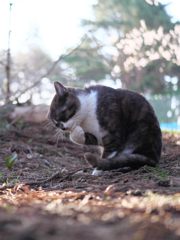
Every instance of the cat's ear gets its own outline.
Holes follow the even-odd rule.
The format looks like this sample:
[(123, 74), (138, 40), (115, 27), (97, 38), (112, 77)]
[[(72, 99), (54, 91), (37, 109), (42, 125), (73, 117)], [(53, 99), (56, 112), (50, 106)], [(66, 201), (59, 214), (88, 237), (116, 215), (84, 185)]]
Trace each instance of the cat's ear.
[(59, 96), (63, 96), (67, 91), (67, 90), (62, 84), (58, 82), (54, 82), (54, 85), (56, 92)]
[(51, 119), (50, 115), (50, 111), (48, 111), (46, 118)]

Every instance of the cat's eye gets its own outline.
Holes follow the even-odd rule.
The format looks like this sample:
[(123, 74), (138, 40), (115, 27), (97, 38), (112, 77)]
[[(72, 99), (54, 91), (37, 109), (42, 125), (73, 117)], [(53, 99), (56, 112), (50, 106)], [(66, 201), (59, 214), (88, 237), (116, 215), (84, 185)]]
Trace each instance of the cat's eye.
[(63, 114), (67, 111), (65, 110), (63, 110), (62, 113)]
[(59, 122), (59, 119), (56, 117), (53, 118), (53, 119), (55, 123), (55, 124)]

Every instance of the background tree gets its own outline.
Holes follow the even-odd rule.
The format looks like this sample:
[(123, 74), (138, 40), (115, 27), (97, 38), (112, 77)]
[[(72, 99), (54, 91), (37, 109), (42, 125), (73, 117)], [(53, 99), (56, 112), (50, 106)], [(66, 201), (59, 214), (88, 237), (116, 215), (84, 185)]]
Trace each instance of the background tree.
[[(146, 75), (144, 78), (144, 82), (149, 89), (153, 88), (157, 93), (162, 91), (171, 93), (174, 90), (180, 89), (180, 83), (179, 79), (180, 75), (180, 45), (179, 41), (180, 37), (180, 25), (176, 25), (173, 30), (168, 33), (164, 33), (162, 26), (157, 31), (153, 30), (148, 30), (146, 26), (144, 21), (142, 20), (142, 26), (140, 30), (134, 29), (126, 35), (126, 39), (122, 39), (118, 44), (117, 42), (117, 47), (126, 55), (126, 59), (124, 63), (125, 68), (127, 71), (131, 71), (131, 69), (138, 68), (142, 69)], [(172, 83), (171, 81), (167, 82), (167, 78), (166, 75), (170, 75), (171, 77), (176, 76), (176, 80), (172, 78)], [(138, 89), (142, 88), (139, 84)]]
[(71, 84), (74, 85), (78, 86), (76, 85), (83, 86), (85, 82), (86, 83), (93, 79), (94, 80), (99, 81), (97, 80), (104, 78), (105, 74), (110, 74), (110, 70), (108, 66), (104, 63), (98, 51), (100, 47), (96, 45), (91, 37), (89, 37), (81, 46), (78, 50), (71, 55), (68, 56), (65, 61), (68, 63), (67, 68), (68, 69), (69, 67), (72, 68), (72, 74), (71, 72), (73, 82), (72, 80)]
[[(41, 81), (37, 81), (42, 78), (51, 67), (53, 65), (53, 61), (51, 58), (40, 46), (30, 44), (26, 52), (19, 52), (11, 56), (11, 93), (9, 97), (9, 101), (7, 102), (12, 102), (16, 100), (17, 103), (26, 101), (31, 99), (34, 92), (40, 92), (44, 89), (41, 88)], [(1, 93), (1, 99), (7, 98), (6, 87), (6, 83), (3, 84), (2, 80), (6, 81), (4, 68), (6, 67), (5, 61), (5, 57), (3, 58), (0, 70), (1, 78), (1, 86), (2, 84)], [(60, 75), (62, 70), (59, 64), (53, 70), (48, 76), (50, 80), (57, 80)], [(26, 95), (23, 96), (24, 92)], [(62, 76), (61, 79), (62, 81)]]
[[(107, 74), (113, 79), (120, 78), (124, 87), (142, 92), (158, 93), (167, 91), (167, 85), (164, 80), (164, 76), (167, 75), (175, 76), (177, 71), (177, 64), (170, 61), (159, 59), (153, 59), (142, 66), (134, 66), (128, 69), (126, 66), (129, 55), (117, 46), (120, 41), (127, 41), (129, 38), (129, 34), (133, 29), (137, 29), (139, 31), (157, 31), (161, 25), (163, 28), (163, 33), (167, 33), (171, 30), (173, 30), (175, 25), (171, 21), (171, 17), (165, 12), (165, 5), (161, 4), (157, 4), (149, 5), (146, 1), (138, 0), (129, 0), (127, 5), (127, 0), (99, 0), (97, 4), (93, 6), (94, 16), (94, 21), (84, 20), (82, 24), (91, 30), (91, 41), (87, 42), (85, 48), (87, 49), (80, 48), (76, 55), (66, 59), (69, 67), (75, 67), (75, 71), (74, 73), (77, 77), (77, 79), (82, 79), (86, 80), (91, 79), (98, 80), (106, 78)], [(138, 50), (139, 54), (139, 58), (146, 52), (147, 48), (143, 45)], [(81, 67), (82, 65), (83, 67), (86, 61), (86, 66), (83, 70), (83, 75)], [(162, 65), (167, 71), (161, 71)], [(153, 44), (153, 48), (159, 45)], [(88, 59), (91, 59), (90, 63), (88, 63)]]

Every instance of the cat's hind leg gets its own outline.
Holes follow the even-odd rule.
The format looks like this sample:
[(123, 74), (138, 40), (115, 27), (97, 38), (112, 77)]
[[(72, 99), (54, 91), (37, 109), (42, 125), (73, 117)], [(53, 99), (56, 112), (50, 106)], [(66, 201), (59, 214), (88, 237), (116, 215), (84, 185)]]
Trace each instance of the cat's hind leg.
[(92, 173), (92, 175), (97, 176), (108, 173), (114, 172), (118, 172), (125, 173), (129, 172), (133, 170), (131, 167), (124, 167), (122, 168), (114, 169), (106, 171), (94, 169)]
[[(113, 172), (120, 172), (124, 173), (132, 171), (133, 169), (129, 167), (122, 167), (120, 168), (108, 170), (100, 170), (94, 169), (94, 172), (93, 170), (92, 175), (97, 176), (108, 173)], [(118, 152), (116, 151), (112, 152), (111, 154), (107, 153), (105, 151), (101, 153), (103, 154), (102, 155), (101, 159), (104, 158), (108, 158), (106, 159), (112, 158), (116, 156)], [(131, 152), (130, 150), (129, 152)]]

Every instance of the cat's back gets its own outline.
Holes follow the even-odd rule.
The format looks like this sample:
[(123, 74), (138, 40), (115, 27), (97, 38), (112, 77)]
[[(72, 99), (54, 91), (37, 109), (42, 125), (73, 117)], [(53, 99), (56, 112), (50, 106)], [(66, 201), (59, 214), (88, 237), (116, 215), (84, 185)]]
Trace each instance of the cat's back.
[[(146, 99), (142, 95), (137, 92), (125, 89), (119, 89), (121, 88), (115, 89), (114, 89), (110, 87), (99, 85), (94, 85), (96, 86), (91, 86), (87, 88), (86, 87), (84, 91), (87, 93), (96, 92), (97, 92), (99, 100), (102, 99), (107, 101), (104, 102), (121, 101), (125, 99), (130, 101), (132, 102), (130, 103), (134, 102), (145, 103), (145, 102), (149, 104)], [(81, 92), (81, 89), (77, 89), (77, 92)]]
[(133, 119), (139, 120), (147, 117), (148, 119), (148, 115), (157, 120), (155, 113), (152, 107), (149, 102), (145, 99), (145, 97), (138, 93), (130, 90), (122, 89), (114, 89), (109, 87), (97, 85), (96, 86), (92, 86), (85, 90), (88, 94), (92, 91), (96, 91), (97, 93), (98, 102), (97, 107), (97, 111), (102, 115), (109, 113), (116, 114), (117, 118), (119, 114), (128, 121), (129, 117), (133, 122)]
[(119, 125), (119, 121), (125, 121), (127, 125), (131, 125), (135, 122), (142, 122), (140, 121), (146, 122), (150, 124), (154, 124), (159, 125), (157, 118), (153, 109), (149, 102), (145, 98), (145, 97), (138, 93), (130, 90), (124, 89), (115, 89), (108, 87), (100, 85), (95, 85), (84, 89), (78, 88), (68, 88), (69, 91), (76, 95), (83, 96), (91, 96), (91, 102), (92, 98), (96, 98), (95, 105), (97, 117), (99, 121), (100, 125), (109, 124), (116, 126)]

